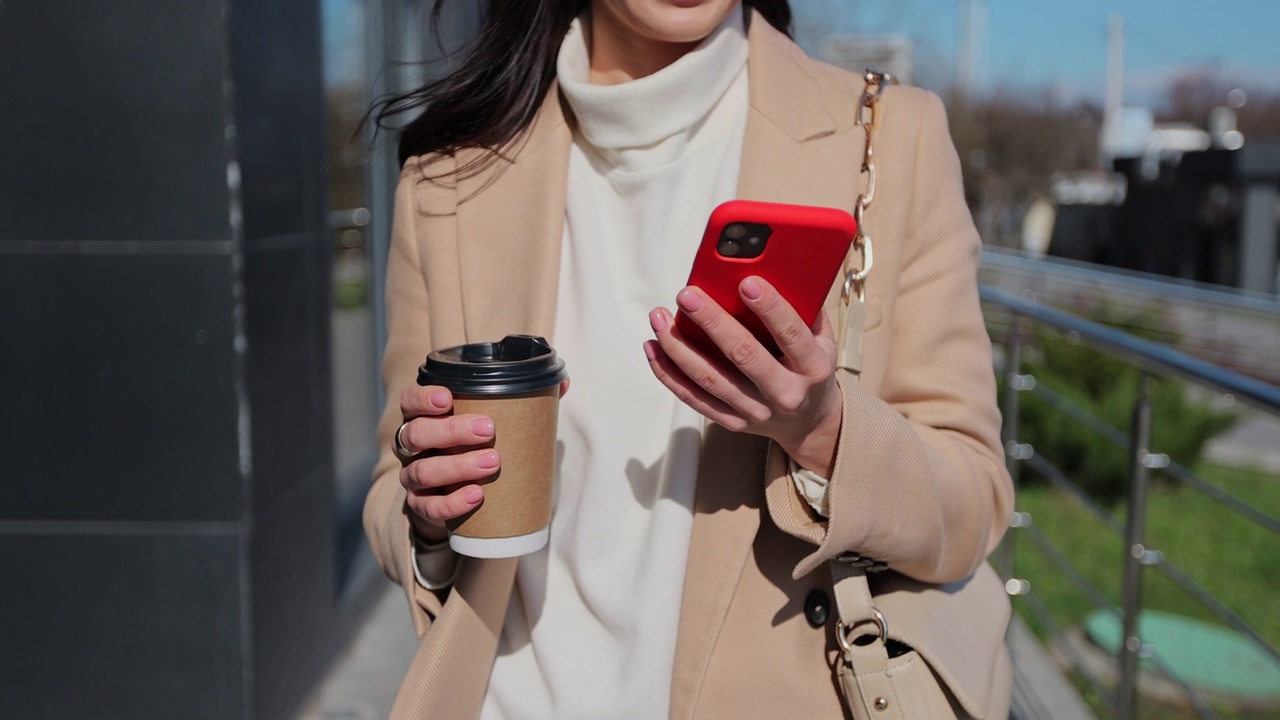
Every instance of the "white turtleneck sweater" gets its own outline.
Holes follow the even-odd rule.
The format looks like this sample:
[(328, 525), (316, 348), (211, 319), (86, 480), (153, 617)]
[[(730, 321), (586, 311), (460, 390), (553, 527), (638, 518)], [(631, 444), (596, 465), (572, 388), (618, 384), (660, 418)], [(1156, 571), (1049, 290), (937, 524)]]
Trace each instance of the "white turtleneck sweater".
[(748, 105), (747, 46), (742, 13), (736, 11), (694, 50), (654, 75), (614, 86), (591, 85), (584, 33), (576, 20), (560, 50), (557, 69), (560, 88), (577, 119), (569, 166), (555, 341), (568, 366), (573, 386), (560, 405), (557, 493), (548, 547), (520, 560), (515, 588), (481, 715), (484, 720), (666, 718), (688, 547), (703, 419), (668, 392), (650, 372), (641, 345), (652, 336), (647, 313), (656, 306), (672, 306), (687, 277), (710, 210), (735, 196)]

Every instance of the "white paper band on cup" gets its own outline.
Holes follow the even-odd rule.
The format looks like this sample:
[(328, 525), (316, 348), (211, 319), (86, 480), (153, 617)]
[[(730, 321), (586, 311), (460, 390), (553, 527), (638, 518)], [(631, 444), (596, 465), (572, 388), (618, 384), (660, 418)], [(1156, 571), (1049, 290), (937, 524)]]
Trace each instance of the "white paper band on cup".
[(543, 548), (549, 540), (549, 528), (544, 528), (536, 532), (524, 535), (502, 538), (475, 538), (454, 534), (449, 537), (450, 547), (457, 553), (471, 557), (489, 559), (515, 557), (531, 554)]

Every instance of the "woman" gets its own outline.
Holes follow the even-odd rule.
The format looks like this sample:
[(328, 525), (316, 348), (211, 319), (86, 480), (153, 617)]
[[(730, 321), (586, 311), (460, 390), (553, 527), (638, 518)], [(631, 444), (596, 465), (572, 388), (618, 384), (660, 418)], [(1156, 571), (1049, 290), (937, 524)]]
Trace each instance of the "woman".
[[(953, 599), (993, 585), (983, 562), (1006, 528), (1013, 492), (1002, 464), (990, 353), (974, 284), (979, 244), (965, 205), (941, 104), (933, 95), (905, 88), (887, 91), (875, 140), (879, 196), (864, 223), (876, 240), (875, 273), (867, 286), (863, 373), (857, 384), (836, 378), (837, 301), (811, 329), (764, 279), (750, 278), (738, 289), (785, 350), (776, 359), (698, 288), (682, 288), (708, 213), (732, 197), (852, 209), (861, 187), (864, 128), (854, 122), (863, 79), (810, 60), (784, 35), (791, 13), (781, 0), (530, 0), (490, 0), (476, 42), (455, 73), (391, 103), (382, 113), (422, 110), (400, 136), (402, 171), (388, 273), (388, 341), (383, 372), (390, 404), (378, 428), (384, 449), (365, 510), (365, 527), (383, 570), (405, 588), (423, 646), (407, 676), (396, 709), (404, 717), (470, 718), (845, 717), (832, 672), (836, 650), (827, 561), (849, 550), (889, 565), (872, 584), (897, 640), (917, 647), (946, 681), (957, 713), (996, 718), (1007, 708), (1006, 668), (997, 640), (975, 649), (965, 629), (1004, 624), (1008, 605), (999, 594), (971, 617), (956, 617)], [(430, 350), (515, 332), (547, 335), (566, 359), (575, 387), (562, 398), (556, 504), (548, 548), (519, 560), (460, 560), (446, 549), (443, 523), (485, 501), (483, 481), (503, 460), (486, 445), (500, 429), (484, 416), (454, 415), (447, 389), (414, 386), (415, 368)], [(735, 360), (729, 368), (709, 362), (672, 331), (672, 302)]]

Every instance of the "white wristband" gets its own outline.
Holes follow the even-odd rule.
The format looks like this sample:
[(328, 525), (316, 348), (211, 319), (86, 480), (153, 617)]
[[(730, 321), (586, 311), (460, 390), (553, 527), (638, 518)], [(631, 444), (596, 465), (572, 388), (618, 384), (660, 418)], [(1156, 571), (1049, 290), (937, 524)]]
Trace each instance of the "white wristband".
[(825, 518), (829, 516), (828, 493), (829, 479), (800, 466), (793, 459), (788, 459), (791, 477), (799, 495), (817, 514)]

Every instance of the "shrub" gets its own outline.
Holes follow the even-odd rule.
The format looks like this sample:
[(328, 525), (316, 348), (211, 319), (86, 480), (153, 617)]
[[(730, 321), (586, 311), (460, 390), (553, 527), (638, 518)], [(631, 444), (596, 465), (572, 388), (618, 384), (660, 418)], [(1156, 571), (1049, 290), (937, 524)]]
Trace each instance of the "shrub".
[[(1038, 383), (1126, 434), (1131, 430), (1133, 406), (1138, 396), (1141, 371), (1122, 359), (1109, 355), (1061, 334), (1037, 329), (1021, 372), (1033, 375)], [(1031, 444), (1037, 454), (1048, 460), (1100, 502), (1111, 505), (1127, 494), (1129, 451), (1029, 393), (1024, 393), (1020, 400), (1019, 441)], [(1149, 385), (1152, 408), (1152, 452), (1166, 453), (1173, 461), (1190, 467), (1198, 464), (1207, 441), (1232, 427), (1239, 417), (1233, 412), (1218, 410), (1189, 396), (1183, 382), (1153, 374)], [(1139, 322), (1109, 318), (1102, 321), (1127, 328), (1160, 326), (1149, 318)]]

